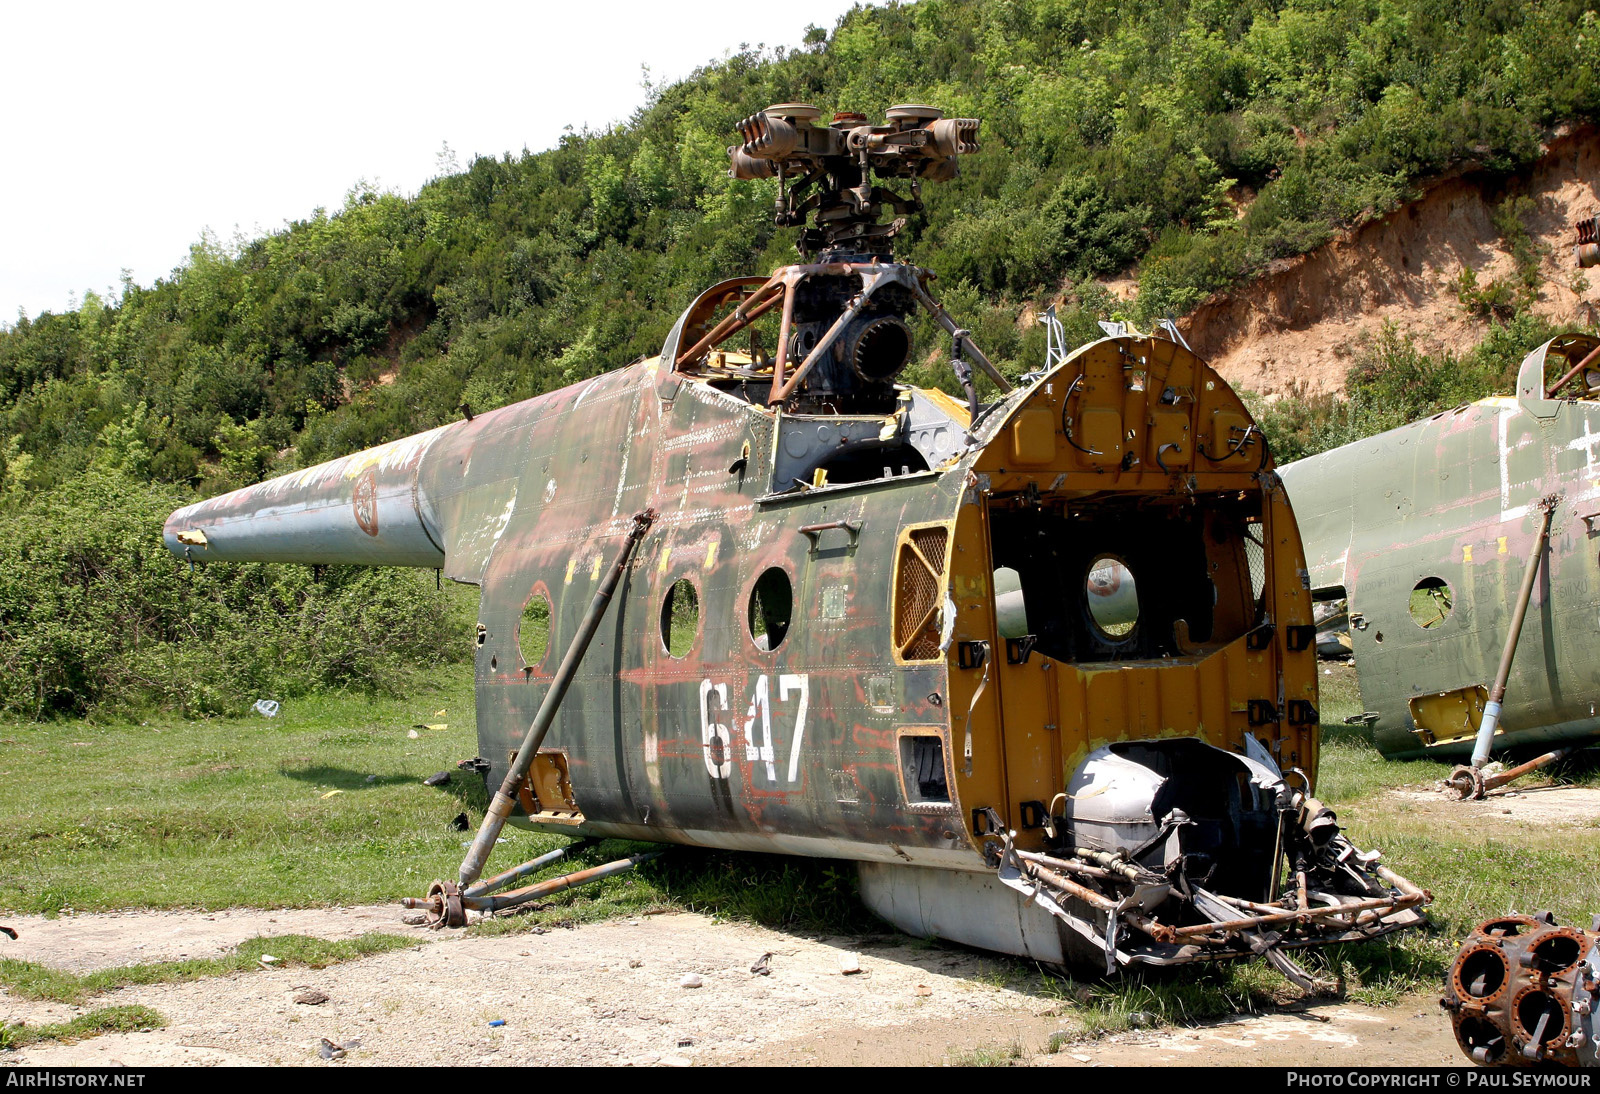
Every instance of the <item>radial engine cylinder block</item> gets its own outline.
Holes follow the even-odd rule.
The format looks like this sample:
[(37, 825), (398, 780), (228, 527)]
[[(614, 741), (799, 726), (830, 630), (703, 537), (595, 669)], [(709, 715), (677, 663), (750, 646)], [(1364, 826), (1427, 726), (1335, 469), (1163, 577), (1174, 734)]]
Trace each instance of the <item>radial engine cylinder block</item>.
[(1534, 916), (1510, 915), (1481, 922), (1466, 939), (1448, 975), (1442, 1006), (1451, 1016), (1457, 1040), (1464, 1053), (1479, 1064), (1493, 1066), (1561, 1065), (1592, 1068), (1600, 1063), (1595, 1006), (1600, 1000), (1600, 916), (1590, 931), (1557, 925), (1549, 912)]

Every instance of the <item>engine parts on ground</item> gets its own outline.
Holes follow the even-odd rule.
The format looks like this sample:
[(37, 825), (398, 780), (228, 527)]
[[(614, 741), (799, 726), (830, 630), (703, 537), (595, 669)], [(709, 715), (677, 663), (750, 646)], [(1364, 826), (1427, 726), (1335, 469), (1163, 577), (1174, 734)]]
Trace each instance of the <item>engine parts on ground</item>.
[(1481, 922), (1466, 939), (1448, 974), (1442, 1006), (1450, 1015), (1459, 1046), (1470, 1059), (1485, 1066), (1525, 1066), (1542, 1063), (1581, 1067), (1598, 1066), (1595, 1005), (1600, 996), (1600, 916), (1596, 916), (1589, 931), (1558, 925), (1548, 911), (1531, 916), (1513, 914)]

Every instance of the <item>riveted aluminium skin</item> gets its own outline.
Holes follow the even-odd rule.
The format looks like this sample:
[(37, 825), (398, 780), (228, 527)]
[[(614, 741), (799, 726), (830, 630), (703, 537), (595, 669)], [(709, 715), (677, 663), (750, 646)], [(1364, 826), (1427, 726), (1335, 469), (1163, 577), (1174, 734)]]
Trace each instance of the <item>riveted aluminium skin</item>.
[[(1498, 750), (1591, 741), (1600, 735), (1600, 662), (1592, 639), (1600, 612), (1600, 525), (1600, 404), (1588, 398), (1549, 398), (1545, 387), (1600, 345), (1589, 336), (1565, 335), (1535, 349), (1521, 364), (1515, 396), (1485, 399), (1289, 465), (1282, 470), (1306, 541), (1313, 588), (1319, 596), (1347, 596), (1353, 624), (1350, 632), (1364, 710), (1373, 714), (1374, 743), (1389, 758), (1466, 758), (1472, 751), (1477, 722), (1431, 744), (1418, 732), (1411, 701), (1493, 682), (1513, 622), (1520, 582), (1540, 550), (1541, 498), (1560, 495), (1508, 679), (1505, 705), (1491, 746)], [(1453, 596), (1453, 609), (1433, 626), (1421, 627), (1408, 610), (1413, 589), (1427, 577), (1445, 581)]]
[[(1316, 723), (1291, 725), (1281, 716), (1289, 700), (1316, 704), (1315, 653), (1288, 647), (1288, 629), (1312, 623), (1299, 540), (1288, 499), (1259, 440), (1228, 451), (1251, 422), (1243, 404), (1205, 364), (1173, 342), (1131, 336), (1091, 343), (987, 413), (964, 455), (932, 471), (818, 490), (774, 491), (771, 475), (780, 413), (672, 369), (677, 331), (660, 357), (382, 448), (180, 510), (167, 524), (168, 545), (183, 558), (178, 532), (203, 529), (208, 546), (188, 549), (198, 559), (388, 560), (433, 567), (482, 589), (475, 665), (479, 746), (497, 783), (552, 682), (553, 654), (525, 665), (517, 639), (524, 604), (538, 595), (552, 604), (549, 650), (565, 650), (637, 511), (654, 508), (660, 517), (632, 557), (544, 745), (566, 761), (579, 814), (512, 819), (566, 833), (986, 871), (973, 813), (991, 806), (1008, 825), (1020, 826), (1025, 802), (1051, 800), (1086, 754), (1111, 740), (1189, 736), (1235, 751), (1251, 731), (1285, 766), (1316, 774)], [(1224, 497), (1258, 508), (1265, 550), (1261, 597), (1273, 624), (1255, 649), (1242, 616), (1185, 657), (1077, 665), (1036, 653), (1023, 665), (1009, 665), (993, 614), (990, 533), (998, 514), (1034, 493), (1056, 504), (1116, 496), (1182, 513)], [(926, 660), (903, 660), (893, 648), (896, 550), (918, 528), (945, 528), (950, 539), (939, 594), (955, 609), (945, 649)], [(898, 740), (907, 730), (939, 736), (949, 771), (949, 803), (908, 801)], [(774, 650), (759, 649), (749, 627), (752, 588), (772, 568), (788, 576), (795, 606), (788, 633)], [(1062, 432), (1086, 406), (1118, 414), (1128, 460), (1109, 464), (1083, 457)], [(693, 646), (682, 659), (668, 653), (660, 624), (667, 590), (679, 579), (696, 586), (700, 608)], [(1020, 466), (1014, 458), (1022, 422), (1045, 422), (1042, 462)], [(959, 647), (987, 641), (992, 651), (990, 681), (959, 667)], [(1157, 467), (1151, 423), (1162, 416), (1187, 439)], [(1250, 598), (1242, 554), (1219, 554), (1235, 603)], [(960, 773), (961, 734), (972, 710), (973, 773)], [(1248, 704), (1267, 702), (1280, 717), (1252, 726)], [(1018, 845), (1042, 848), (1042, 832), (1023, 829)], [(1206, 439), (1217, 421), (1234, 423), (1217, 444)], [(374, 526), (362, 496), (380, 498)], [(1171, 406), (1161, 402), (1167, 389), (1188, 393)]]

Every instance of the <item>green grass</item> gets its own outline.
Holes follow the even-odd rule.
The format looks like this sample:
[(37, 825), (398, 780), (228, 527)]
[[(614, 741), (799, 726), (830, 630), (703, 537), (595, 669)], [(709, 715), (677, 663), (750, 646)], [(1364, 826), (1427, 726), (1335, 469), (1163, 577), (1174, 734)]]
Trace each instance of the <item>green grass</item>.
[[(405, 700), (378, 700), (356, 695), (287, 701), (273, 720), (257, 716), (196, 721), (154, 716), (146, 722), (99, 725), (76, 721), (0, 726), (0, 784), (27, 791), (0, 812), (0, 911), (46, 913), (138, 908), (290, 907), (387, 900), (423, 892), (431, 879), (454, 875), (464, 836), (449, 825), (458, 812), (480, 815), (486, 801), (481, 778), (455, 770), (456, 761), (477, 754), (470, 678), (458, 670), (439, 674)], [(559, 844), (558, 839), (508, 831), (507, 857)], [(451, 782), (438, 790), (421, 785), (422, 778), (448, 768)], [(414, 740), (406, 735), (418, 723), (448, 723), (447, 730), (418, 729)]]
[[(337, 696), (285, 703), (278, 716), (184, 722), (174, 718), (105, 725), (76, 721), (0, 726), (0, 773), (11, 786), (26, 778), (30, 796), (0, 813), (0, 911), (48, 914), (128, 908), (297, 907), (392, 900), (423, 893), (433, 877), (454, 877), (469, 833), (455, 832), (450, 820), (464, 810), (475, 827), (487, 802), (481, 779), (455, 769), (456, 761), (477, 753), (471, 682), (458, 671), (440, 674), (404, 701)], [(762, 923), (834, 932), (882, 929), (857, 901), (855, 875), (849, 864), (678, 848), (641, 868), (475, 927), (487, 935), (666, 910), (695, 910)], [(489, 869), (503, 868), (569, 842), (565, 837), (508, 828)], [(646, 846), (611, 840), (536, 875), (549, 876), (620, 857)], [(453, 773), (445, 788), (423, 787), (421, 779), (443, 769)], [(449, 728), (408, 735), (415, 725), (441, 723)]]
[(0, 1026), (0, 1050), (14, 1050), (42, 1042), (58, 1042), (69, 1043), (111, 1032), (135, 1032), (162, 1028), (167, 1024), (166, 1019), (154, 1010), (143, 1006), (115, 1006), (95, 1010), (73, 1018), (66, 1022), (32, 1026), (21, 1023)]
[[(481, 922), (470, 930), (485, 935), (511, 934), (554, 925), (564, 926), (628, 915), (644, 915), (673, 911), (690, 911), (767, 926), (825, 933), (881, 932), (886, 928), (859, 901), (854, 864), (825, 860), (726, 852), (680, 847), (633, 871)], [(582, 855), (554, 865), (537, 877), (554, 876), (580, 865), (597, 865), (648, 846), (609, 840)]]
[(0, 986), (21, 998), (78, 1004), (97, 994), (129, 986), (190, 981), (224, 974), (250, 972), (266, 967), (260, 963), (263, 954), (278, 958), (271, 968), (311, 967), (319, 968), (376, 954), (419, 945), (416, 937), (370, 932), (353, 939), (331, 941), (296, 934), (250, 939), (223, 957), (142, 964), (103, 969), (80, 975), (40, 964), (12, 959), (0, 959)]

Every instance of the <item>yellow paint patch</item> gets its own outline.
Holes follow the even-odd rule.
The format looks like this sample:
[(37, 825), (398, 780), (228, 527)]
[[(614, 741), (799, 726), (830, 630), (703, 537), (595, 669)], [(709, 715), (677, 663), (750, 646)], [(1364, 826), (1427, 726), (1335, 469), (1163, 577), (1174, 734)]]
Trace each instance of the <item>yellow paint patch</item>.
[(954, 596), (964, 601), (970, 598), (982, 601), (988, 597), (988, 582), (980, 574), (969, 575), (958, 572), (951, 575)]
[(658, 566), (658, 574), (665, 574), (668, 569), (672, 546), (668, 545), (663, 548)]
[(964, 428), (970, 424), (970, 411), (967, 405), (956, 400), (941, 390), (937, 389), (917, 388), (919, 392), (948, 416)]
[(1466, 544), (1463, 548), (1463, 563), (1472, 563), (1472, 547)]
[(602, 566), (602, 557), (597, 553), (593, 559), (590, 575), (590, 580), (594, 581), (599, 578)]
[(577, 563), (577, 556), (570, 557), (565, 571), (564, 584), (570, 585), (572, 581)]
[(1498, 554), (1507, 554), (1507, 537), (1498, 537)]
[(703, 565), (703, 569), (710, 571), (715, 565), (717, 556), (717, 552), (720, 544), (720, 537), (714, 537), (708, 545), (707, 553)]

